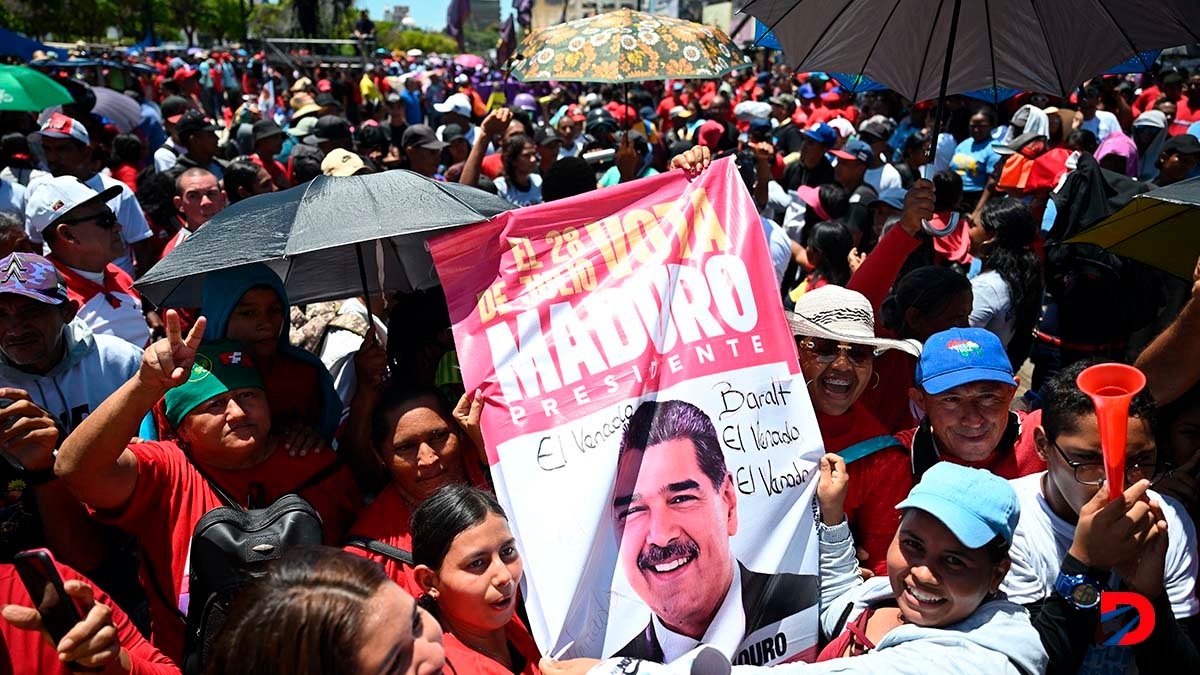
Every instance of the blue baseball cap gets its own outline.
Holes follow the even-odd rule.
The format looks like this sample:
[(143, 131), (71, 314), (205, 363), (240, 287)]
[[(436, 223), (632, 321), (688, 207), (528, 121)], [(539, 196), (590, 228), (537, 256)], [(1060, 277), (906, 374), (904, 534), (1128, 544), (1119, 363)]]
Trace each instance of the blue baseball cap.
[(986, 470), (958, 465), (946, 460), (935, 464), (925, 472), (921, 480), (896, 507), (900, 510), (914, 508), (924, 511), (943, 523), (964, 546), (973, 549), (981, 548), (999, 536), (1010, 545), (1020, 516), (1020, 506), (1014, 490), (1006, 480)]
[(927, 393), (936, 395), (965, 384), (992, 380), (1015, 387), (1014, 374), (1008, 356), (1000, 340), (994, 333), (982, 328), (953, 328), (928, 337), (916, 368), (915, 379), (918, 386)]
[(828, 148), (833, 146), (838, 139), (838, 132), (826, 123), (819, 123), (802, 132), (803, 136), (820, 144)]
[(861, 140), (855, 139), (848, 142), (840, 149), (831, 151), (834, 156), (847, 161), (858, 161), (866, 163), (870, 162), (873, 152), (870, 146)]
[(880, 192), (877, 198), (871, 201), (872, 205), (876, 203), (884, 203), (898, 210), (903, 210), (904, 206), (904, 202), (907, 194), (907, 190), (903, 188), (889, 188)]

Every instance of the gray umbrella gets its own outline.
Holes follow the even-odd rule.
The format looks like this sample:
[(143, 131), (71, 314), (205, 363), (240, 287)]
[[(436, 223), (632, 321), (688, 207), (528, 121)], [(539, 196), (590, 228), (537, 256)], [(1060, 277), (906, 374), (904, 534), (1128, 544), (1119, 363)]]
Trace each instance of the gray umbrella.
[[(1141, 57), (1142, 53), (1200, 41), (1200, 2), (1194, 0), (902, 0), (740, 0), (741, 10), (763, 22), (777, 37), (796, 71), (825, 71), (864, 75), (916, 101), (943, 97), (948, 94), (1010, 89), (1029, 90), (1066, 97), (1081, 83), (1122, 62)], [(948, 54), (954, 55), (945, 71)]]
[(96, 102), (91, 111), (94, 114), (100, 115), (110, 120), (118, 129), (122, 133), (129, 133), (138, 126), (141, 120), (141, 108), (137, 101), (122, 93), (105, 87), (92, 87), (96, 97)]
[(357, 296), (366, 285), (371, 293), (426, 289), (438, 283), (424, 239), (431, 233), (483, 221), (513, 207), (508, 202), (483, 191), (458, 184), (437, 182), (409, 171), (398, 170), (348, 178), (319, 176), (307, 184), (287, 190), (253, 197), (226, 208), (154, 266), (135, 285), (156, 306), (199, 307), (204, 276), (209, 272), (259, 262), (270, 266), (282, 279), (292, 304)]

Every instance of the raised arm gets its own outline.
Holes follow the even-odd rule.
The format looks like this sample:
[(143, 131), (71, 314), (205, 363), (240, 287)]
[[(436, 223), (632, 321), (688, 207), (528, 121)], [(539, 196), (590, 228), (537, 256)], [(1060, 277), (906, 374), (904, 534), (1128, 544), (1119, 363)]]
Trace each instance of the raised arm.
[(922, 227), (922, 220), (932, 219), (934, 203), (933, 183), (926, 180), (918, 180), (908, 192), (905, 201), (905, 206), (901, 220), (887, 232), (854, 273), (846, 288), (860, 292), (870, 301), (877, 315), (881, 306), (909, 255), (917, 248), (920, 242), (917, 236)]
[(1152, 394), (1159, 405), (1163, 405), (1179, 398), (1200, 381), (1200, 340), (1195, 339), (1200, 333), (1200, 260), (1198, 260), (1193, 276), (1193, 284), (1191, 297), (1175, 320), (1154, 340), (1148, 345), (1136, 361), (1136, 366), (1145, 373)]
[(137, 478), (137, 460), (126, 448), (130, 439), (137, 434), (142, 419), (167, 390), (187, 381), (204, 331), (206, 320), (200, 317), (186, 338), (182, 338), (179, 314), (168, 309), (166, 320), (167, 337), (152, 344), (145, 350), (139, 371), (112, 394), (64, 441), (54, 465), (55, 472), (77, 499), (97, 509), (116, 509), (127, 503), (133, 493)]
[(474, 144), (468, 157), (464, 164), (459, 183), (474, 187), (478, 186), (483, 160), (492, 138), (501, 134), (508, 126), (512, 118), (512, 111), (506, 108), (498, 108), (487, 115), (481, 124), (480, 131), (476, 136)]

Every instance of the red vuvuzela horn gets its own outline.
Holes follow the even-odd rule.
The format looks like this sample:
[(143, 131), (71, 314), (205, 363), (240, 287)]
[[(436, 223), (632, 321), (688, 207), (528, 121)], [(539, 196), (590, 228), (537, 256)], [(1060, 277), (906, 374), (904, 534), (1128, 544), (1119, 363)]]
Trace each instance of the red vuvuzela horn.
[(1146, 377), (1139, 369), (1123, 364), (1105, 363), (1089, 367), (1080, 373), (1077, 379), (1077, 386), (1092, 399), (1096, 412), (1105, 467), (1105, 477), (1110, 500), (1114, 500), (1120, 497), (1124, 489), (1128, 416), (1131, 399), (1146, 386)]

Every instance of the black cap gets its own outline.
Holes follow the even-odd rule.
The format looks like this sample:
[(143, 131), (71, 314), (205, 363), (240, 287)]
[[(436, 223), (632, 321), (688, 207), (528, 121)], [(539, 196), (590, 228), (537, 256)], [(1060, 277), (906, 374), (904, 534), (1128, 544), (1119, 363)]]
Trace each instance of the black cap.
[(260, 140), (278, 135), (283, 135), (283, 131), (273, 120), (259, 120), (252, 125), (252, 134), (253, 142), (257, 143)]
[(553, 143), (562, 143), (562, 138), (554, 127), (545, 126), (538, 129), (535, 134), (535, 141), (537, 145), (542, 146), (549, 145)]
[(1171, 137), (1162, 145), (1162, 153), (1169, 154), (1200, 155), (1200, 140), (1190, 134), (1185, 133), (1177, 136)]
[(352, 140), (352, 136), (349, 123), (345, 118), (335, 115), (326, 115), (320, 117), (315, 125), (313, 133), (304, 139), (305, 144), (314, 145), (324, 141)]
[(314, 100), (315, 104), (321, 107), (335, 107), (339, 109), (343, 108), (342, 103), (335, 98), (330, 92), (322, 92), (317, 95)]
[(448, 144), (456, 140), (461, 139), (465, 141), (467, 140), (466, 130), (459, 124), (447, 124), (442, 131), (442, 140)]
[(206, 118), (203, 113), (197, 110), (189, 110), (182, 116), (176, 124), (176, 133), (181, 141), (185, 142), (192, 136), (197, 133), (204, 131), (216, 131), (221, 128)]
[(179, 116), (185, 113), (191, 108), (191, 104), (187, 99), (177, 96), (169, 96), (161, 103), (160, 107), (164, 120), (170, 121), (170, 118)]
[(416, 147), (433, 150), (441, 150), (448, 144), (439, 140), (433, 130), (428, 125), (422, 124), (415, 124), (407, 128), (404, 133), (401, 140), (401, 144), (402, 148)]
[(357, 137), (359, 146), (363, 148), (386, 148), (390, 142), (387, 131), (382, 126), (376, 125), (364, 125), (357, 130)]

